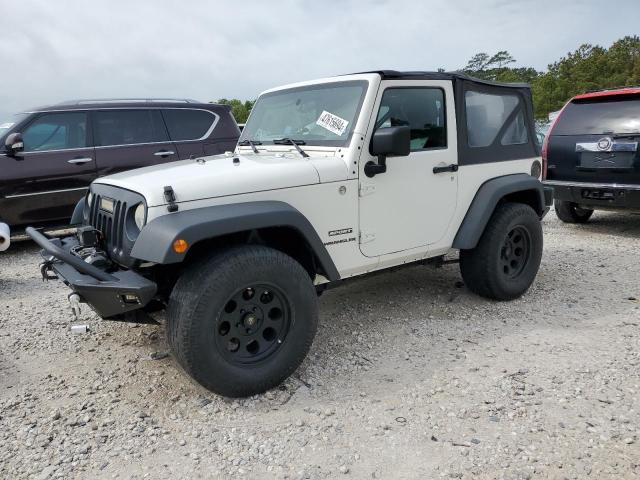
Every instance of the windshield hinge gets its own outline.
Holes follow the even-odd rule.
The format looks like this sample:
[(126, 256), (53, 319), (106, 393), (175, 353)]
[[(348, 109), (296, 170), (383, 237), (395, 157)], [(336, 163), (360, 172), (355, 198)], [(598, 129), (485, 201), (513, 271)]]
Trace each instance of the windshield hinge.
[(361, 183), (359, 189), (359, 196), (362, 197), (375, 193), (376, 188), (375, 184), (369, 184)]
[(375, 233), (361, 231), (359, 235), (359, 244), (365, 244), (374, 241), (376, 237)]

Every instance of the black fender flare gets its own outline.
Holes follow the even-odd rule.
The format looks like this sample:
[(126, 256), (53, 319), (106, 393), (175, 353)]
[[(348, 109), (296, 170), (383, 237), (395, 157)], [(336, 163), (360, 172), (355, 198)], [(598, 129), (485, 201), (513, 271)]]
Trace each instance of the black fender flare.
[(228, 234), (270, 227), (291, 227), (303, 236), (312, 250), (326, 275), (330, 281), (340, 280), (340, 276), (335, 265), (318, 234), (309, 221), (302, 213), (287, 203), (278, 201), (257, 201), (213, 206), (181, 211), (164, 215), (153, 220), (142, 229), (131, 251), (131, 256), (137, 259), (162, 264), (180, 263), (187, 252), (180, 254), (175, 252), (172, 247), (175, 239), (184, 239), (190, 247), (200, 241)]
[(70, 222), (70, 226), (76, 226), (82, 224), (84, 220), (84, 213), (86, 201), (86, 197), (79, 200), (74, 209)]
[(547, 210), (543, 185), (538, 179), (526, 174), (512, 174), (491, 179), (481, 185), (474, 198), (453, 241), (453, 248), (460, 249), (470, 249), (475, 248), (490, 218), (501, 199), (508, 195), (523, 192), (532, 192), (533, 204), (532, 206), (539, 216), (543, 217)]

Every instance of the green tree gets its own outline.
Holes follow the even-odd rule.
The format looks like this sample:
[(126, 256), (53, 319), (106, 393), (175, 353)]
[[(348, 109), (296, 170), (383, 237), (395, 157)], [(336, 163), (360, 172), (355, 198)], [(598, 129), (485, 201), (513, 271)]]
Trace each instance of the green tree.
[(227, 99), (223, 98), (218, 100), (214, 103), (222, 104), (231, 106), (232, 113), (237, 123), (245, 123), (253, 107), (255, 100), (250, 100), (242, 101), (238, 99)]
[(536, 118), (546, 119), (549, 113), (560, 109), (568, 99), (575, 95), (586, 91), (632, 85), (640, 85), (640, 36), (626, 36), (612, 44), (608, 49), (597, 45), (584, 44), (548, 66), (547, 72), (538, 72), (530, 67), (512, 67), (516, 60), (506, 51), (500, 51), (493, 55), (482, 52), (474, 55), (463, 69), (467, 74), (483, 79), (507, 82), (526, 82), (531, 84)]

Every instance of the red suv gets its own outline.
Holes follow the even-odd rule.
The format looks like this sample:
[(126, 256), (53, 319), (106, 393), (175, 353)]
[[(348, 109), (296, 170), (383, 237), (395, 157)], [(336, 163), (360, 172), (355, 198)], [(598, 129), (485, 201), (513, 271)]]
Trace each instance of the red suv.
[(240, 132), (228, 106), (195, 102), (188, 100), (125, 100), (75, 101), (38, 109), (20, 115), (15, 124), (0, 124), (0, 223), (3, 230), (18, 233), (27, 225), (35, 224), (40, 227), (58, 227), (67, 225), (77, 202), (85, 193), (91, 181), (98, 177), (126, 170), (198, 156), (219, 154), (234, 149)]
[(629, 87), (618, 89), (598, 91), (577, 95), (564, 106), (545, 139), (542, 151), (546, 185), (553, 186), (556, 214), (562, 221), (570, 223), (586, 223), (595, 210), (640, 210), (640, 87)]

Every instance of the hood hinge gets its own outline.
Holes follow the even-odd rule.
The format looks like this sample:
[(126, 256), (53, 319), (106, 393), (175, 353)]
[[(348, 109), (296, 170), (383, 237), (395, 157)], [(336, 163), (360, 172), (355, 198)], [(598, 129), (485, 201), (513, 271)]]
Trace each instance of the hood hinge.
[(372, 184), (360, 183), (359, 188), (359, 196), (362, 197), (375, 193), (376, 188), (376, 184)]
[(360, 231), (359, 238), (359, 244), (365, 244), (374, 241), (376, 237), (375, 233)]

